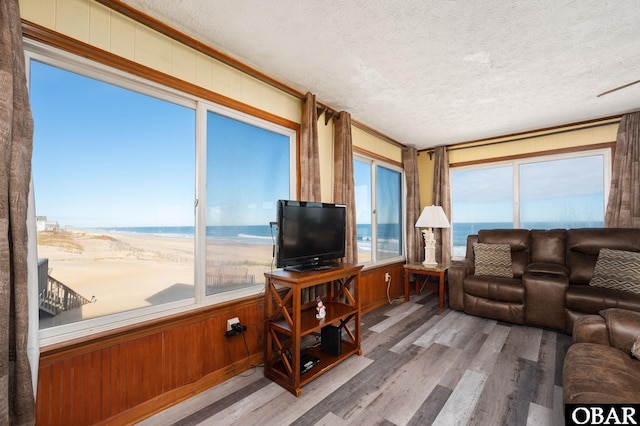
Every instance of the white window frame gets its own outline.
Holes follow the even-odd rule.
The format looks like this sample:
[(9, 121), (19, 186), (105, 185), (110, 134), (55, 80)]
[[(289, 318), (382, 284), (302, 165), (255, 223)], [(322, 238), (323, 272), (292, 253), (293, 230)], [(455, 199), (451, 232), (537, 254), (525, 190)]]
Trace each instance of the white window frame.
[[(452, 182), (454, 172), (474, 170), (480, 170), (511, 166), (513, 174), (513, 224), (514, 228), (520, 227), (520, 200), (519, 173), (521, 165), (535, 163), (595, 156), (603, 155), (603, 176), (604, 180), (603, 184), (604, 194), (604, 211), (606, 212), (611, 182), (612, 156), (611, 148), (590, 149), (568, 153), (544, 155), (533, 156), (506, 161), (490, 162), (476, 165), (455, 167), (450, 168), (449, 177)], [(453, 192), (450, 195), (453, 200)], [(453, 191), (453, 186), (450, 190)]]
[[(404, 169), (387, 162), (362, 155), (353, 153), (353, 159), (370, 165), (371, 179), (371, 260), (365, 262), (359, 260), (359, 263), (365, 264), (365, 268), (401, 262), (406, 260), (406, 184), (405, 180)], [(377, 170), (378, 166), (384, 167), (397, 172), (400, 174), (401, 189), (400, 187), (401, 208), (400, 217), (402, 226), (400, 230), (402, 242), (401, 247), (402, 251), (401, 255), (383, 259), (377, 259)]]
[[(106, 331), (197, 309), (247, 296), (260, 294), (265, 288), (261, 285), (205, 296), (205, 259), (206, 157), (206, 114), (208, 110), (260, 127), (286, 135), (290, 141), (290, 195), (295, 195), (297, 146), (295, 130), (232, 109), (179, 91), (60, 50), (29, 39), (23, 39), (25, 52), (26, 74), (30, 76), (30, 61), (35, 60), (55, 67), (140, 93), (152, 96), (194, 110), (196, 116), (195, 123), (196, 129), (195, 172), (194, 181), (195, 191), (194, 210), (195, 214), (194, 231), (194, 297), (159, 305), (144, 307), (39, 330), (39, 346), (45, 346)], [(37, 298), (30, 298), (31, 309), (39, 310)], [(35, 284), (37, 293), (37, 279), (29, 285)], [(29, 273), (37, 275), (37, 270)]]

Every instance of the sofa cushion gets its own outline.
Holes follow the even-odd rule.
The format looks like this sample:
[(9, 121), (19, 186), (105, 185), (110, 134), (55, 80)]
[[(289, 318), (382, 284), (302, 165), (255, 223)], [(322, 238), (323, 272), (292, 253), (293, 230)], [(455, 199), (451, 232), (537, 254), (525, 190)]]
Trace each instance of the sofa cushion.
[(598, 314), (601, 310), (609, 308), (620, 308), (635, 311), (640, 311), (640, 294), (619, 291), (602, 287), (596, 287), (585, 285), (569, 285), (565, 298), (566, 309), (589, 314)]
[(570, 275), (569, 279), (571, 284), (588, 284), (593, 275), (595, 265), (601, 248), (606, 248), (618, 250), (635, 251), (640, 251), (640, 229), (620, 228), (584, 228), (582, 229), (573, 229), (567, 230), (567, 236), (566, 245), (567, 249), (566, 264), (570, 270)]
[(564, 361), (563, 372), (563, 398), (565, 404), (598, 403), (602, 404), (611, 403), (618, 403), (627, 404), (640, 402), (640, 362), (631, 358), (628, 353), (612, 347), (593, 343), (576, 343), (569, 347)]
[(488, 276), (504, 277), (513, 278), (513, 271), (511, 255), (511, 248), (509, 244), (496, 244), (477, 243), (473, 244), (475, 260), (475, 275)]
[(564, 266), (566, 258), (566, 230), (562, 229), (556, 229), (552, 230), (530, 230), (531, 240), (531, 257), (530, 262), (535, 263), (556, 264)]
[(635, 252), (602, 248), (599, 253), (595, 266), (593, 276), (588, 285), (636, 293), (640, 293), (640, 253)]
[(515, 278), (500, 277), (476, 276), (468, 276), (464, 281), (463, 285), (465, 294), (467, 294), (486, 299), (496, 300), (494, 301), (520, 304), (524, 304), (525, 298), (525, 289), (522, 283), (521, 279)]

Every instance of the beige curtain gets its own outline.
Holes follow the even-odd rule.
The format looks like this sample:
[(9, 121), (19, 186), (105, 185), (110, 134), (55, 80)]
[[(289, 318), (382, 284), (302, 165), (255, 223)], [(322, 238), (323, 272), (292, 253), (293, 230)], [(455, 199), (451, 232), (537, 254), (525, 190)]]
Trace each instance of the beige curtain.
[(320, 201), (321, 197), (318, 137), (316, 100), (315, 95), (308, 92), (302, 102), (301, 128), (300, 137), (300, 200), (307, 201)]
[[(451, 202), (450, 193), (449, 170), (448, 152), (445, 146), (440, 146), (435, 148), (434, 153), (434, 171), (433, 194), (433, 204), (438, 205), (442, 207), (450, 223), (451, 223)], [(447, 264), (451, 262), (451, 228), (435, 229), (434, 231), (436, 239), (436, 261), (440, 263)]]
[(419, 229), (415, 228), (415, 224), (420, 214), (420, 198), (417, 159), (417, 148), (410, 147), (402, 150), (403, 162), (406, 184), (406, 255), (407, 263), (412, 264), (421, 262), (424, 251), (422, 245), (423, 238)]
[(609, 197), (605, 217), (605, 227), (614, 227), (640, 228), (640, 112), (635, 112), (622, 116), (619, 126), (617, 136)]
[(345, 204), (347, 207), (347, 226), (346, 253), (344, 261), (348, 263), (357, 263), (357, 246), (356, 223), (354, 182), (351, 124), (351, 118), (349, 113), (342, 111), (334, 121), (334, 202), (338, 204)]
[(27, 266), (28, 248), (27, 217), (31, 168), (33, 125), (26, 82), (24, 54), (18, 0), (3, 0), (0, 4), (0, 156), (2, 163), (0, 167), (0, 284), (0, 400), (0, 425), (23, 425), (35, 423), (35, 406), (32, 379), (27, 348), (28, 320), (28, 270)]

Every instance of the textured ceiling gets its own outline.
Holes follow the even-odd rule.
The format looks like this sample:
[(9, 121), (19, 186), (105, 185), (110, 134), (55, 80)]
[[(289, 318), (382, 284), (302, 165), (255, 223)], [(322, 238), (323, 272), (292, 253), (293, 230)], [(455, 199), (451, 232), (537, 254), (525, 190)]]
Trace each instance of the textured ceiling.
[(404, 144), (424, 148), (526, 131), (625, 113), (640, 109), (640, 83), (597, 98), (600, 93), (640, 79), (640, 9), (637, 0), (464, 0), (327, 0), (323, 1), (299, 0), (122, 0), (127, 4), (301, 92), (312, 91), (319, 101), (337, 110), (346, 110), (357, 120)]

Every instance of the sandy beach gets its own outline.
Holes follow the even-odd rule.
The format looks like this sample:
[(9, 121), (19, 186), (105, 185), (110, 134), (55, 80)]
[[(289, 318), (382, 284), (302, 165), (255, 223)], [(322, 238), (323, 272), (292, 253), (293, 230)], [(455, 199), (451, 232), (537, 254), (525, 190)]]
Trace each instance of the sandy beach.
[[(48, 258), (49, 275), (88, 299), (95, 299), (94, 303), (85, 304), (80, 308), (58, 314), (52, 317), (41, 317), (41, 329), (80, 320), (193, 297), (194, 279), (194, 238), (189, 238), (136, 234), (76, 231), (46, 231), (38, 233), (38, 259)], [(263, 273), (269, 269), (272, 261), (272, 246), (268, 244), (252, 244), (231, 240), (207, 240), (207, 292), (212, 293), (252, 281), (257, 285), (263, 285)]]

